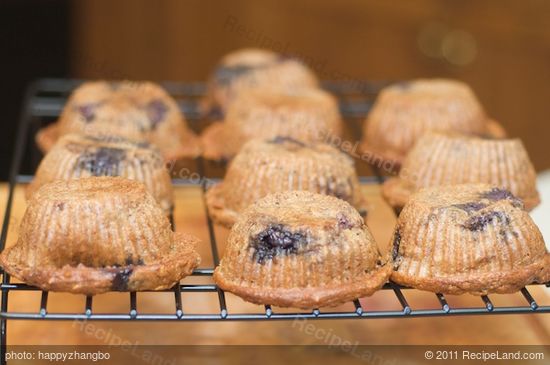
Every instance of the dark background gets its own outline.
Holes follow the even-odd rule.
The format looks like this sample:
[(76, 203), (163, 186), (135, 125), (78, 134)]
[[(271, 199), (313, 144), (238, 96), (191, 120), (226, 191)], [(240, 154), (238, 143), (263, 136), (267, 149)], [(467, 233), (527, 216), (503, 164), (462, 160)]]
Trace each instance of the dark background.
[(0, 42), (2, 49), (0, 58), (2, 65), (2, 81), (0, 85), (0, 96), (2, 111), (0, 141), (0, 179), (5, 180), (7, 177), (13, 151), (15, 135), (24, 92), (28, 83), (37, 78), (47, 76), (67, 77), (71, 74), (70, 43), (70, 23), (71, 9), (69, 1), (37, 0), (28, 1), (4, 0), (0, 4)]
[(301, 56), (324, 78), (384, 80), (397, 80), (421, 77), (452, 77), (468, 82), (475, 90), (490, 116), (501, 122), (513, 137), (520, 137), (525, 144), (538, 171), (550, 168), (547, 145), (550, 129), (550, 1), (540, 0), (434, 0), (400, 1), (356, 0), (334, 1), (325, 0), (201, 1), (85, 0), (74, 2), (56, 0), (28, 1), (5, 0), (0, 3), (0, 18), (3, 72), (0, 94), (2, 102), (0, 178), (6, 179), (23, 92), (27, 83), (38, 77), (62, 77), (196, 81), (205, 79), (215, 63), (222, 55), (234, 49), (247, 46), (264, 47)]

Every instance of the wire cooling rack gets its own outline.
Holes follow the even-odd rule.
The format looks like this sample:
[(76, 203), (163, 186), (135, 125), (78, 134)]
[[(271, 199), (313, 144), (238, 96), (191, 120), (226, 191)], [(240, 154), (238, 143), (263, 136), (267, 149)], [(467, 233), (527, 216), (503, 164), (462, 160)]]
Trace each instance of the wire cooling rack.
[[(225, 293), (214, 284), (181, 284), (163, 292), (172, 292), (174, 296), (173, 313), (140, 313), (137, 305), (139, 292), (128, 293), (128, 311), (115, 313), (94, 313), (94, 297), (86, 296), (85, 305), (68, 313), (48, 313), (48, 292), (26, 284), (12, 282), (7, 274), (2, 271), (0, 314), (2, 355), (0, 359), (5, 363), (8, 320), (22, 319), (27, 320), (91, 320), (114, 321), (198, 321), (265, 320), (292, 320), (298, 318), (321, 319), (353, 319), (405, 317), (539, 313), (550, 313), (550, 306), (538, 304), (526, 287), (513, 295), (523, 297), (525, 305), (501, 307), (494, 305), (489, 296), (481, 296), (479, 306), (467, 307), (451, 307), (443, 294), (434, 294), (439, 304), (438, 308), (419, 308), (411, 306), (407, 300), (405, 293), (414, 290), (391, 283), (386, 284), (382, 289), (393, 293), (401, 306), (396, 310), (371, 310), (363, 306), (359, 300), (353, 301), (353, 309), (348, 311), (314, 310), (310, 311), (280, 312), (268, 305), (254, 313), (233, 312), (226, 302)], [(19, 183), (29, 182), (41, 156), (34, 144), (34, 133), (41, 127), (57, 118), (70, 91), (82, 81), (77, 80), (55, 79), (41, 79), (29, 86), (24, 100), (11, 168), (7, 201), (0, 239), (0, 249), (6, 244), (15, 187)], [(378, 90), (384, 84), (364, 83), (358, 93), (356, 85), (335, 82), (323, 85), (338, 96), (342, 113), (352, 132), (357, 136), (359, 123), (367, 113)], [(204, 94), (205, 88), (203, 84), (169, 82), (163, 85), (175, 97), (193, 129), (199, 130), (204, 122), (199, 116), (197, 99)], [(8, 299), (11, 291), (42, 292), (36, 312), (20, 312), (15, 308), (8, 311)], [(188, 304), (193, 305), (193, 294), (205, 292), (217, 295), (219, 309), (211, 311), (187, 313), (182, 310), (182, 296)], [(220, 263), (213, 223), (205, 211), (214, 267)], [(373, 168), (374, 176), (360, 178), (362, 183), (378, 184), (384, 179), (377, 169)], [(196, 167), (200, 176), (209, 177), (208, 163), (197, 158)], [(196, 268), (192, 276), (212, 277), (214, 268)], [(174, 184), (190, 184), (190, 181), (179, 179)], [(206, 187), (204, 183), (201, 187), (204, 194)]]

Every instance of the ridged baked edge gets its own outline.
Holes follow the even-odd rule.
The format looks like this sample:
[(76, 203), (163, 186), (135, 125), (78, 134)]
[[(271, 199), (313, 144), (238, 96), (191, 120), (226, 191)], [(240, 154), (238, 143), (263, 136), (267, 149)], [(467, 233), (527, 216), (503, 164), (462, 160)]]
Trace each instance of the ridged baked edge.
[(232, 158), (236, 154), (227, 148), (227, 141), (225, 141), (225, 125), (221, 122), (214, 122), (203, 131), (200, 137), (202, 150), (202, 155), (205, 159), (217, 161), (226, 161)]
[(182, 233), (174, 233), (174, 250), (159, 262), (145, 265), (133, 265), (115, 268), (93, 268), (80, 265), (75, 267), (67, 265), (61, 268), (44, 267), (38, 268), (26, 267), (25, 263), (11, 262), (7, 259), (10, 251), (17, 246), (12, 246), (6, 249), (0, 256), (0, 264), (4, 270), (27, 284), (39, 287), (44, 290), (92, 295), (113, 291), (113, 283), (118, 273), (128, 269), (132, 270), (127, 283), (127, 291), (156, 290), (169, 289), (183, 278), (191, 274), (200, 263), (200, 257), (195, 248), (199, 241), (195, 237)]
[[(193, 131), (187, 131), (182, 134), (179, 147), (168, 151), (163, 150), (162, 146), (157, 146), (162, 152), (163, 157), (165, 161), (176, 160), (187, 158), (195, 158), (201, 155), (201, 145), (199, 137)], [(45, 127), (40, 129), (35, 136), (35, 140), (40, 150), (44, 153), (48, 152), (54, 145), (59, 137), (58, 132), (58, 122), (55, 122)]]
[(222, 184), (224, 183), (220, 183), (215, 185), (208, 189), (206, 193), (206, 202), (208, 210), (209, 216), (213, 219), (215, 223), (219, 224), (227, 228), (231, 228), (235, 223), (240, 215), (239, 213), (233, 210), (225, 208), (225, 200), (223, 196), (223, 191)]
[(526, 285), (534, 283), (547, 283), (550, 279), (550, 254), (547, 253), (541, 260), (526, 266), (509, 271), (485, 273), (480, 275), (473, 275), (466, 277), (457, 277), (453, 278), (447, 277), (419, 277), (403, 274), (398, 271), (392, 271), (390, 279), (395, 283), (421, 290), (446, 294), (462, 294), (467, 293), (475, 295), (486, 295), (492, 293), (496, 293), (503, 294), (516, 292)]
[(267, 304), (282, 307), (291, 307), (305, 309), (312, 309), (321, 307), (334, 306), (363, 297), (371, 295), (378, 290), (387, 282), (392, 270), (391, 263), (386, 263), (385, 265), (378, 268), (359, 277), (352, 283), (329, 287), (301, 288), (264, 288), (244, 286), (233, 282), (229, 278), (225, 278), (218, 266), (213, 275), (214, 280), (219, 287), (240, 297), (249, 302), (257, 304)]
[(170, 161), (188, 158), (195, 158), (201, 155), (201, 147), (200, 138), (192, 131), (188, 130), (183, 133), (180, 137), (180, 143), (178, 148), (172, 149), (168, 151), (163, 150), (162, 146), (158, 146), (162, 154), (165, 161)]
[[(402, 179), (398, 177), (394, 177), (385, 181), (382, 185), (382, 194), (385, 200), (394, 208), (403, 208), (406, 204), (414, 192), (412, 186)], [(540, 204), (540, 196), (537, 191), (537, 195), (533, 197), (527, 198), (518, 197), (523, 201), (525, 210), (530, 211)]]
[[(223, 194), (223, 182), (220, 183), (215, 185), (208, 189), (206, 193), (206, 202), (208, 209), (209, 216), (214, 220), (214, 222), (227, 228), (231, 228), (242, 214), (225, 206), (225, 200)], [(356, 193), (354, 204), (349, 203), (355, 208), (364, 219), (368, 216), (369, 206), (367, 201), (360, 191)]]
[[(398, 172), (402, 165), (405, 159), (406, 154), (397, 153), (392, 149), (382, 149), (370, 146), (364, 139), (359, 146), (359, 150), (362, 155), (368, 154), (371, 155), (371, 161), (365, 161), (370, 165), (374, 165), (374, 160), (380, 165), (386, 163), (393, 163), (393, 171), (386, 171), (389, 172)], [(361, 156), (362, 161), (363, 160), (363, 156)]]
[[(397, 152), (392, 148), (382, 148), (370, 146), (370, 145), (366, 140), (364, 135), (359, 147), (359, 151), (363, 154), (369, 153), (374, 156), (373, 160), (381, 159), (383, 163), (385, 162), (389, 163), (394, 162), (396, 173), (401, 168), (408, 153), (401, 153)], [(500, 123), (490, 119), (487, 122), (487, 136), (494, 138), (506, 138), (506, 132)]]

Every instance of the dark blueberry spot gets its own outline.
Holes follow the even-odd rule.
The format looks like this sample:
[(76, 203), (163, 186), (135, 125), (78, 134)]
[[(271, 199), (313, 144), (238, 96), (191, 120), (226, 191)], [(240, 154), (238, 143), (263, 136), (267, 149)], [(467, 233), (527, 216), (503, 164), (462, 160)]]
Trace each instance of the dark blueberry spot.
[(268, 141), (268, 143), (275, 144), (277, 144), (290, 143), (300, 147), (306, 147), (306, 144), (302, 142), (291, 137), (285, 136), (278, 136)]
[(64, 202), (57, 202), (59, 203), (55, 203), (57, 204), (55, 205), (58, 210), (63, 211), (64, 209)]
[(224, 119), (224, 112), (220, 105), (214, 105), (209, 108), (207, 113), (207, 117), (212, 120), (220, 120)]
[(147, 148), (151, 147), (151, 144), (149, 142), (145, 141), (141, 141), (139, 142), (133, 142), (134, 145), (139, 148)]
[(349, 229), (354, 228), (354, 224), (343, 214), (338, 214), (337, 218), (338, 220), (338, 226), (342, 229)]
[(395, 231), (394, 235), (392, 253), (392, 259), (395, 261), (399, 255), (399, 252), (401, 240), (401, 234), (399, 229), (398, 227)]
[[(336, 183), (334, 179), (330, 179), (325, 189), (325, 194), (335, 197), (339, 199), (348, 201), (352, 198), (350, 194), (351, 190), (349, 187), (352, 183), (348, 180), (348, 184), (342, 183)], [(322, 189), (319, 191), (323, 191)]]
[(523, 205), (520, 199), (514, 196), (510, 191), (503, 189), (498, 188), (494, 188), (489, 191), (480, 194), (481, 198), (482, 198), (494, 201), (505, 200), (510, 200), (512, 204), (517, 207), (521, 207)]
[(86, 123), (88, 123), (92, 122), (95, 118), (95, 113), (97, 108), (103, 104), (103, 102), (98, 102), (94, 103), (84, 104), (77, 107), (78, 111)]
[(130, 277), (134, 269), (130, 266), (127, 267), (121, 268), (116, 270), (112, 283), (112, 290), (117, 291), (127, 291), (128, 289), (128, 285)]
[(144, 263), (143, 259), (140, 257), (136, 258), (138, 259), (136, 260), (135, 261), (132, 255), (128, 255), (125, 260), (125, 264), (128, 266), (129, 265), (143, 265)]
[(253, 256), (256, 261), (261, 264), (278, 256), (284, 256), (292, 254), (297, 254), (299, 248), (305, 246), (307, 243), (307, 237), (303, 233), (297, 232), (291, 232), (282, 225), (273, 225), (264, 230), (254, 237), (251, 236), (250, 245), (254, 250)]
[(478, 211), (486, 207), (487, 205), (483, 203), (477, 202), (470, 202), (462, 204), (458, 204), (452, 205), (457, 208), (465, 211), (469, 213)]
[(504, 225), (508, 225), (510, 223), (510, 219), (505, 213), (497, 211), (491, 211), (486, 213), (470, 217), (470, 218), (465, 221), (462, 227), (471, 231), (476, 232), (484, 231), (488, 225), (496, 221), (497, 222)]
[(94, 176), (119, 176), (119, 163), (125, 159), (125, 150), (114, 148), (101, 147), (93, 151), (87, 151), (82, 154), (77, 161), (76, 168), (78, 169), (87, 171)]
[(256, 68), (256, 67), (248, 65), (237, 65), (233, 66), (221, 66), (217, 68), (214, 75), (215, 81), (218, 85), (225, 86), (229, 85), (236, 79)]
[(151, 124), (153, 130), (156, 129), (157, 125), (162, 122), (165, 118), (168, 111), (168, 107), (162, 100), (156, 99), (149, 102), (146, 107), (146, 111)]

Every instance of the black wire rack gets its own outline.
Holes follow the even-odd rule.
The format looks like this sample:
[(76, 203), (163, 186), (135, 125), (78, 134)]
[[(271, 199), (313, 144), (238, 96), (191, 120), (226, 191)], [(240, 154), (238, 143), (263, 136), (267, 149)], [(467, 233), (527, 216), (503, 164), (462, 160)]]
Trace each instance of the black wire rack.
[[(128, 293), (128, 311), (117, 313), (95, 313), (93, 307), (94, 297), (86, 296), (85, 305), (69, 313), (48, 313), (48, 292), (23, 283), (12, 282), (8, 274), (2, 272), (0, 312), (2, 360), (5, 364), (8, 320), (90, 320), (113, 321), (197, 321), (292, 320), (297, 318), (320, 319), (352, 319), (470, 315), (550, 313), (550, 305), (539, 305), (527, 288), (511, 295), (523, 297), (525, 305), (500, 307), (493, 304), (489, 296), (481, 296), (479, 306), (467, 307), (452, 307), (443, 294), (435, 294), (439, 306), (435, 308), (413, 308), (406, 299), (405, 293), (414, 290), (388, 282), (382, 289), (393, 293), (400, 305), (397, 310), (371, 310), (363, 306), (359, 299), (353, 301), (353, 309), (348, 311), (320, 310), (288, 312), (280, 312), (267, 305), (258, 312), (252, 313), (233, 312), (228, 306), (224, 291), (214, 284), (180, 284), (165, 292), (172, 292), (174, 296), (174, 305), (172, 313), (140, 313), (137, 306), (138, 291)], [(16, 184), (29, 182), (41, 156), (36, 148), (33, 140), (35, 132), (41, 127), (57, 118), (70, 91), (82, 81), (61, 79), (41, 79), (29, 86), (24, 99), (10, 174), (7, 201), (0, 239), (0, 249), (4, 249), (8, 232)], [(334, 82), (323, 85), (339, 97), (342, 115), (351, 126), (352, 132), (358, 134), (357, 126), (367, 113), (380, 87), (386, 83), (364, 83), (359, 94), (354, 84)], [(193, 129), (199, 129), (204, 122), (200, 117), (197, 100), (206, 92), (203, 84), (167, 82), (163, 85), (178, 102)], [(7, 310), (10, 291), (42, 292), (37, 312), (20, 312), (15, 309)], [(216, 293), (219, 305), (218, 310), (201, 313), (187, 313), (182, 310), (182, 296), (189, 303), (193, 303), (193, 293)], [(212, 258), (215, 267), (220, 262), (213, 223), (205, 210)], [(374, 175), (361, 178), (362, 183), (379, 184), (384, 178), (377, 169), (373, 167)], [(197, 158), (196, 167), (201, 176), (209, 177), (208, 163)], [(214, 267), (195, 269), (193, 277), (212, 277)], [(189, 180), (179, 179), (173, 182), (177, 185), (192, 184)], [(202, 193), (206, 191), (206, 184), (201, 184)]]

